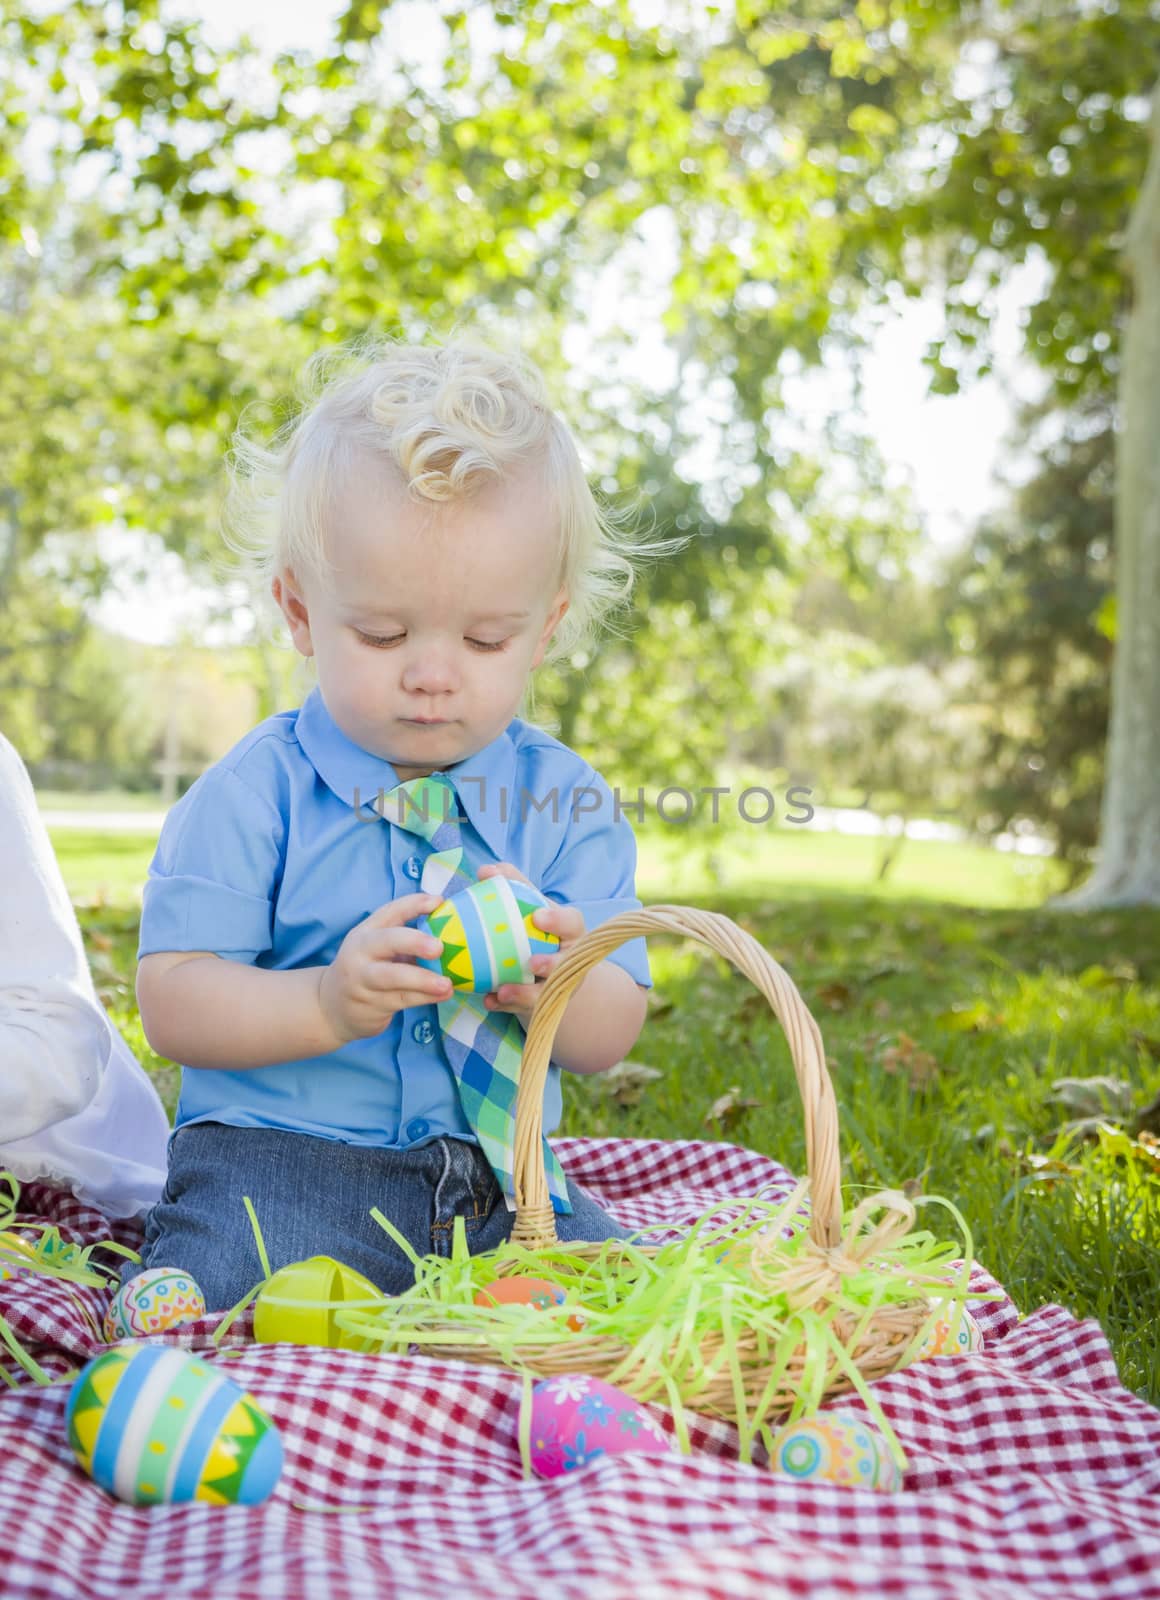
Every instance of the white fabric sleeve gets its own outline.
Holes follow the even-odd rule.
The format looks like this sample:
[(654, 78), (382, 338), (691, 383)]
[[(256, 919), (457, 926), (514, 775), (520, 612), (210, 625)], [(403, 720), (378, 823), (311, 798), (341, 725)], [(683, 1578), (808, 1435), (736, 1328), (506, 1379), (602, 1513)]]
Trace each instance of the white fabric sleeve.
[(41, 1180), (60, 1184), (113, 1217), (140, 1215), (157, 1200), (164, 1182), (168, 1121), (155, 1088), (110, 1021), (95, 991), (75, 913), (38, 810), (29, 776), (13, 746), (0, 733), (0, 1163), (23, 1182)]
[(111, 1052), (111, 1037), (91, 983), (77, 921), (36, 804), (28, 774), (12, 745), (0, 734), (0, 1141), (23, 1138), (78, 1112), (92, 1100)]

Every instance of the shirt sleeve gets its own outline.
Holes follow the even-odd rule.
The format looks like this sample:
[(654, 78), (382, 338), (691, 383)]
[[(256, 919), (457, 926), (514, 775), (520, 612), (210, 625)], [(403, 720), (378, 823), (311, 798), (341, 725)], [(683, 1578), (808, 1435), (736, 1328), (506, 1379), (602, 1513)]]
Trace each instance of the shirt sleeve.
[(84, 1110), (97, 1091), (109, 1056), (111, 1036), (88, 970), (77, 919), (38, 809), (30, 778), (16, 749), (0, 734), (0, 1120), (0, 1140), (26, 1138)]
[(139, 957), (162, 951), (205, 951), (250, 964), (272, 948), (273, 906), (284, 858), (286, 823), (275, 803), (228, 768), (216, 766), (204, 773), (170, 812), (166, 819), (143, 893)]
[[(544, 874), (540, 887), (549, 898), (581, 910), (589, 932), (623, 911), (641, 908), (635, 892), (636, 840), (629, 822), (619, 813), (611, 789), (599, 774), (592, 769), (570, 792), (567, 827), (559, 851)], [(605, 958), (624, 969), (642, 987), (652, 987), (645, 939), (631, 938)]]

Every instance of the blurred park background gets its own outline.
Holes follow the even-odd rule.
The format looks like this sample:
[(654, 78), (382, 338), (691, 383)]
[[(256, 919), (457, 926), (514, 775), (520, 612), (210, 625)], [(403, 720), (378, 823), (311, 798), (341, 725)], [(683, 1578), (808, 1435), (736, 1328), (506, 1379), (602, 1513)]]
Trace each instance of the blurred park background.
[[(173, 1104), (173, 1069), (147, 1051), (132, 1002), (133, 944), (140, 888), (164, 807), (258, 719), (299, 702), (309, 682), (257, 597), (222, 565), (223, 456), (240, 415), (273, 429), (308, 353), (368, 332), (422, 337), (464, 324), (533, 355), (579, 440), (594, 487), (647, 531), (692, 535), (681, 555), (646, 571), (621, 634), (537, 681), (535, 716), (649, 808), (639, 830), (642, 898), (704, 902), (745, 920), (786, 964), (824, 1024), (842, 1108), (849, 1178), (952, 1193), (967, 1212), (984, 1258), (1025, 1302), (1052, 1296), (1105, 1320), (1131, 1383), (1160, 1394), (1160, 913), (1160, 772), (1136, 733), (1160, 718), (1156, 577), (1157, 493), (1124, 495), (1126, 371), (1155, 386), (1160, 337), (1142, 321), (1156, 274), (1132, 276), (1130, 241), (1156, 267), (1160, 221), (1147, 222), (1150, 99), (1160, 71), (1157, 0), (555, 0), (272, 5), (268, 0), (0, 2), (0, 454), (0, 724), (27, 760), (76, 901), (104, 999)], [(800, 1126), (776, 1033), (706, 955), (658, 951), (653, 1028), (620, 1078), (576, 1088), (570, 1130), (735, 1137), (801, 1163)], [(774, 814), (747, 824), (731, 799), (662, 820), (652, 798), (667, 787), (769, 790)], [(1112, 831), (1125, 871), (1083, 899)], [(809, 790), (810, 821), (785, 796)]]

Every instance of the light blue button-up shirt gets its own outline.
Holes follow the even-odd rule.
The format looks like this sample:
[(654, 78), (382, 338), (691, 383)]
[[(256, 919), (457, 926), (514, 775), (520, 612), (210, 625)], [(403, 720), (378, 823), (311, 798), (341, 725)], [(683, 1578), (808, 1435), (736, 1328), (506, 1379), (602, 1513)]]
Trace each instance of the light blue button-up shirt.
[[(392, 765), (355, 745), (333, 722), (317, 688), (300, 709), (266, 719), (198, 780), (167, 816), (144, 890), (139, 953), (201, 950), (276, 971), (330, 963), (348, 932), (379, 906), (416, 890), (416, 836), (375, 817), (367, 804), (399, 782)], [(472, 1140), (440, 1042), (437, 1008), (434, 1004), (402, 1010), (376, 1037), (351, 1042), (331, 1054), (238, 1071), (184, 1067), (175, 1127), (207, 1120), (248, 1127), (276, 1127), (359, 1145), (406, 1148), (446, 1135)], [(509, 861), (554, 901), (580, 908), (589, 929), (640, 903), (634, 892), (636, 841), (606, 782), (575, 751), (517, 718), (485, 749), (448, 769), (465, 815), (492, 859)], [(634, 938), (607, 957), (644, 986), (650, 986), (645, 940)], [(555, 1129), (562, 1109), (558, 1067), (551, 1067), (545, 1096), (544, 1131)]]

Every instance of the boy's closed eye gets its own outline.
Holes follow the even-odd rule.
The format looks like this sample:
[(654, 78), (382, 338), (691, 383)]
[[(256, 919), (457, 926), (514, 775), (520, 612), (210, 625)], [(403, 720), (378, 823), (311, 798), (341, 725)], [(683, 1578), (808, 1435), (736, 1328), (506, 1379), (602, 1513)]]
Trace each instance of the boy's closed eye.
[[(375, 648), (389, 648), (402, 642), (407, 638), (405, 634), (386, 636), (377, 636), (364, 633), (360, 630), (357, 635), (363, 643)], [(464, 643), (477, 650), (485, 652), (501, 651), (506, 648), (511, 640), (487, 641), (466, 637)]]

